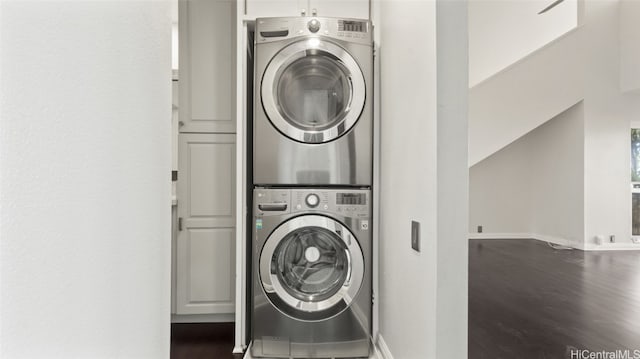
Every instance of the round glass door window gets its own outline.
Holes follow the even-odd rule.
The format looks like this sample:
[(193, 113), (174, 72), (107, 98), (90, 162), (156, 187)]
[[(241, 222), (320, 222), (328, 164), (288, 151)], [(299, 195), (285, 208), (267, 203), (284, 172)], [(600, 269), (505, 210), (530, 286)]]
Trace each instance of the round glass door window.
[(286, 235), (276, 248), (275, 252), (272, 258), (272, 262), (279, 280), (287, 292), (294, 297), (305, 302), (316, 302), (326, 300), (335, 294), (346, 280), (350, 265), (347, 249), (340, 237), (326, 229), (318, 227), (304, 227), (293, 231)]
[(261, 91), (263, 106), (271, 122), (281, 133), (294, 140), (307, 143), (322, 143), (334, 140), (349, 131), (356, 124), (364, 105), (366, 92), (363, 74), (356, 62), (344, 49), (330, 42), (323, 42), (316, 38), (311, 38), (287, 46), (274, 57), (266, 68), (261, 87)]
[(291, 219), (276, 228), (266, 241), (261, 254), (259, 270), (263, 288), (267, 297), (278, 310), (296, 319), (309, 320), (322, 320), (338, 314), (348, 307), (356, 296), (362, 283), (364, 271), (364, 262), (362, 252), (357, 240), (349, 230), (339, 222), (327, 217), (316, 215), (306, 215)]

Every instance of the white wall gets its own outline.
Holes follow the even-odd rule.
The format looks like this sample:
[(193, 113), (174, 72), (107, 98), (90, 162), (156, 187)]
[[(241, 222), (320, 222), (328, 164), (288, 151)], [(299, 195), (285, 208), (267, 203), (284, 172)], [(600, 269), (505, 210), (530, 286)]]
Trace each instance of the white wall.
[(621, 0), (619, 9), (620, 23), (619, 32), (620, 30), (620, 86), (623, 91), (628, 91), (640, 89), (640, 46), (637, 45), (640, 43), (640, 1), (634, 0)]
[[(380, 49), (381, 147), (379, 281), (379, 333), (394, 357), (403, 359), (447, 357), (466, 358), (466, 330), (467, 243), (463, 221), (456, 221), (457, 216), (466, 214), (466, 145), (450, 150), (458, 140), (466, 141), (466, 32), (465, 23), (466, 1), (436, 9), (436, 1), (375, 1), (373, 5)], [(421, 225), (421, 252), (417, 253), (410, 248), (411, 220), (419, 221)], [(437, 66), (437, 49), (452, 61), (447, 65)], [(451, 194), (451, 188), (462, 189)], [(436, 36), (437, 27), (443, 32)]]
[(584, 99), (585, 93), (585, 70), (583, 58), (584, 36), (578, 29), (567, 34), (493, 77), (470, 89), (469, 100), (469, 165), (472, 166), (520, 137)]
[(1, 358), (169, 358), (170, 243), (170, 206), (171, 26), (169, 3), (161, 1), (5, 1), (0, 4), (0, 102), (0, 352)]
[(559, 238), (561, 242), (570, 242), (581, 248), (584, 234), (584, 109), (581, 102), (491, 156), (470, 168), (470, 194), (469, 233), (475, 233), (478, 225), (482, 225), (485, 233), (534, 235), (538, 238)]
[(596, 235), (615, 235), (618, 242), (630, 243), (631, 229), (630, 172), (629, 128), (632, 121), (640, 117), (640, 94), (636, 93), (621, 94), (619, 85), (620, 63), (619, 0), (590, 0), (585, 3), (585, 24), (581, 30), (589, 41), (583, 57), (587, 69), (585, 76), (585, 246), (593, 244)]
[(528, 159), (523, 159), (531, 169), (527, 172), (531, 181), (531, 214), (530, 233), (558, 238), (568, 241), (577, 246), (581, 246), (584, 236), (584, 181), (583, 177), (584, 169), (584, 104), (579, 103), (563, 113), (536, 129), (528, 138), (530, 155)]
[(528, 139), (528, 134), (473, 166), (469, 170), (469, 233), (477, 233), (477, 226), (483, 226), (483, 233), (529, 233), (531, 228), (531, 180), (529, 164), (530, 147)]
[[(381, 16), (376, 22), (381, 34), (379, 39), (381, 76), (381, 147), (380, 214), (379, 309), (380, 333), (395, 358), (436, 358), (437, 227), (437, 207), (436, 46), (435, 1), (383, 1), (379, 3)], [(413, 252), (410, 245), (411, 220), (420, 221), (421, 227), (422, 253)], [(421, 44), (410, 41), (419, 28)]]
[[(615, 235), (618, 242), (630, 243), (631, 227), (631, 205), (629, 189), (629, 125), (640, 117), (640, 93), (633, 91), (622, 94), (620, 76), (629, 74), (628, 80), (633, 82), (633, 74), (638, 68), (634, 52), (629, 52), (629, 45), (633, 51), (637, 51), (637, 15), (624, 0), (585, 0), (582, 12), (582, 26), (498, 75), (471, 89), (470, 100), (470, 165), (475, 163), (526, 132), (528, 126), (536, 121), (544, 122), (553, 104), (569, 106), (577, 98), (584, 98), (584, 124), (584, 228), (582, 246), (590, 250), (597, 235)], [(538, 91), (537, 95), (528, 97), (529, 108), (517, 100), (527, 100), (521, 87)], [(546, 64), (535, 59), (546, 57)], [(543, 206), (539, 211), (549, 211)], [(546, 89), (537, 85), (546, 84)]]
[(498, 0), (469, 0), (469, 87), (472, 87), (519, 60), (573, 28), (577, 26), (577, 0), (566, 0), (544, 14), (537, 15), (543, 9), (553, 2), (553, 0), (528, 0), (520, 1)]
[(468, 318), (468, 234), (464, 224), (468, 217), (468, 149), (466, 145), (468, 136), (468, 58), (467, 1), (453, 0), (439, 0), (436, 5), (437, 59), (437, 126), (438, 198), (437, 285), (436, 358), (466, 358), (468, 354), (467, 348)]

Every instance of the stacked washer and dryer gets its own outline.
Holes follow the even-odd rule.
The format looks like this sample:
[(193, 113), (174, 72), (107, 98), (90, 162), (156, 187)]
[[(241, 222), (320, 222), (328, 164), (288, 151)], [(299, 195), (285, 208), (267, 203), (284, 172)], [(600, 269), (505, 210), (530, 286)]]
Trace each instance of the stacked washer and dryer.
[(373, 120), (372, 115), (373, 53), (371, 24), (365, 20), (311, 17), (256, 19), (254, 58), (253, 176), (252, 251), (251, 356), (256, 357), (283, 358), (339, 358), (368, 357), (370, 352), (372, 297), (372, 237), (371, 233), (372, 197)]

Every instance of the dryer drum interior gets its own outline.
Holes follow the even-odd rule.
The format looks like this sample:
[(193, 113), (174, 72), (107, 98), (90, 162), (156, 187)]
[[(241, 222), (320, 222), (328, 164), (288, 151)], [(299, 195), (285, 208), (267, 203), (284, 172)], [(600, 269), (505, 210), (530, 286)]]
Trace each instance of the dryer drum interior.
[(335, 126), (343, 120), (350, 109), (352, 100), (351, 82), (351, 75), (344, 65), (335, 57), (329, 54), (307, 51), (306, 56), (296, 59), (282, 69), (273, 87), (278, 99), (278, 108), (281, 116), (293, 126), (308, 131), (321, 131)]
[(261, 84), (262, 105), (270, 121), (276, 129), (286, 136), (296, 141), (311, 143), (322, 143), (332, 141), (342, 136), (355, 125), (364, 107), (366, 94), (364, 76), (356, 61), (341, 47), (329, 41), (310, 38), (289, 45), (276, 54), (266, 68)]

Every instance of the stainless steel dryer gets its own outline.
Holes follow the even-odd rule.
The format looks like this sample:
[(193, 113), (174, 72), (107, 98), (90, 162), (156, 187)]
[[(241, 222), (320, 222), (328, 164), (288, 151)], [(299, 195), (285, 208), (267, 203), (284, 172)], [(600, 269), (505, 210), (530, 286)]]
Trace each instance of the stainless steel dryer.
[(253, 243), (253, 267), (252, 341), (251, 352), (252, 357), (295, 358), (337, 358), (368, 357), (371, 331), (371, 197), (370, 190), (353, 189), (341, 190), (313, 189), (270, 189), (258, 188), (254, 190)]
[(370, 22), (366, 20), (308, 17), (291, 17), (287, 18), (261, 18), (256, 21), (255, 45), (254, 120), (253, 136), (254, 140), (254, 185), (351, 185), (370, 186), (372, 182), (372, 115), (373, 63), (372, 30)]

